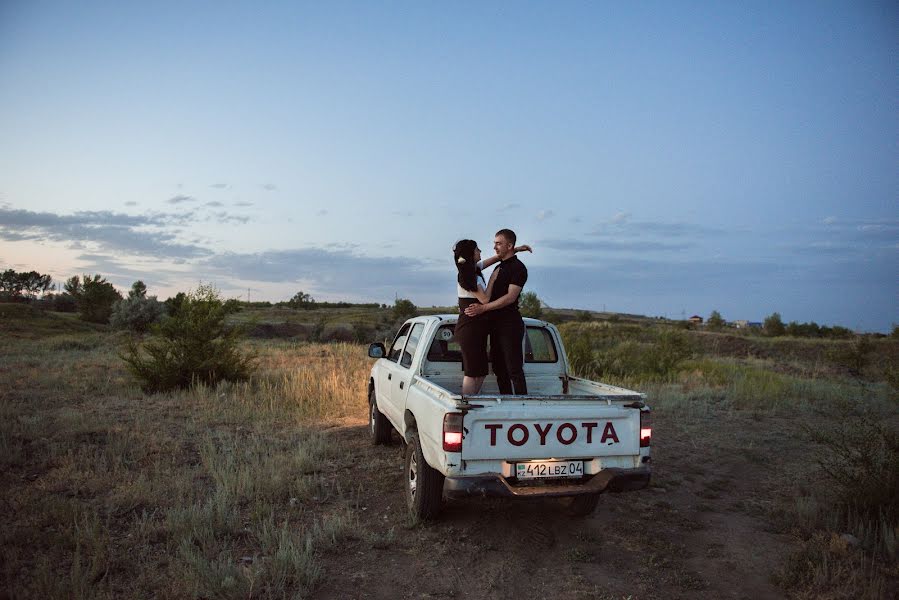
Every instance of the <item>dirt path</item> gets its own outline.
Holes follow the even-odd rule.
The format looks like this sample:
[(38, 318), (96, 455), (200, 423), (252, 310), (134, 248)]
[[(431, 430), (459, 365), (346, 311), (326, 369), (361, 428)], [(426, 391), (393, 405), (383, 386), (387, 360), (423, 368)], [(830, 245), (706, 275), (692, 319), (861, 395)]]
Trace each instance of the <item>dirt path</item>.
[[(662, 598), (781, 598), (784, 594), (770, 582), (770, 576), (789, 549), (789, 538), (771, 532), (757, 509), (765, 500), (767, 471), (751, 453), (737, 451), (742, 447), (741, 435), (721, 439), (714, 445), (682, 440), (676, 443), (654, 440), (654, 483), (649, 489), (635, 493), (605, 495), (593, 516), (577, 519), (568, 516), (558, 500), (513, 501), (501, 499), (474, 499), (448, 502), (438, 522), (412, 526), (405, 514), (401, 469), (403, 446), (375, 447), (369, 443), (366, 426), (361, 424), (332, 430), (343, 449), (338, 480), (342, 488), (357, 490), (358, 513), (367, 532), (324, 557), (325, 583), (317, 589), (314, 598), (396, 599), (401, 598)], [(764, 426), (756, 424), (760, 431), (743, 430), (746, 436), (759, 435)]]

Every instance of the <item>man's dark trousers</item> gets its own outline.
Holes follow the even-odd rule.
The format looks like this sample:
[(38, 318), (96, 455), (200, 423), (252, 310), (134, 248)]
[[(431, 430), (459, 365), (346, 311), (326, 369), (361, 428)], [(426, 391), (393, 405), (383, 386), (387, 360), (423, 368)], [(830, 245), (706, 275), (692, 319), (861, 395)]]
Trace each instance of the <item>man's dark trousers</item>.
[(523, 352), (522, 347), (525, 330), (524, 324), (519, 312), (515, 312), (511, 314), (498, 316), (490, 315), (490, 355), (500, 394), (507, 395), (511, 394), (526, 395), (527, 390), (523, 367)]

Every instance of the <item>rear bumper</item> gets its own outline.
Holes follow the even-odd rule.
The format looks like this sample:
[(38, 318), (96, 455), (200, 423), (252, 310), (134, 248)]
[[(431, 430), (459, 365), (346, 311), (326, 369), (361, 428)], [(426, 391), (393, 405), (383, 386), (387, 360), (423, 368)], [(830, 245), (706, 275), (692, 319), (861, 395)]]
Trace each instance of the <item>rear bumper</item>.
[(477, 496), (524, 497), (563, 497), (610, 492), (622, 492), (639, 490), (648, 486), (651, 472), (649, 466), (632, 469), (610, 468), (601, 471), (588, 479), (571, 482), (547, 481), (529, 485), (518, 485), (514, 479), (510, 480), (498, 475), (489, 475), (469, 477), (447, 477), (444, 484), (444, 495), (449, 498), (457, 498)]

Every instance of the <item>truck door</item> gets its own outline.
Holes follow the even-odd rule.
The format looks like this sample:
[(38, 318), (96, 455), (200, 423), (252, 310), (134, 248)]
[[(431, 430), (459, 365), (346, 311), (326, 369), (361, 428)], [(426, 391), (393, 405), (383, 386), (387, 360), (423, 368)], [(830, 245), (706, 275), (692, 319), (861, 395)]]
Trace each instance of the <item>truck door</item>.
[(413, 359), (420, 343), (424, 328), (424, 323), (416, 323), (411, 325), (407, 324), (401, 329), (388, 354), (386, 368), (382, 370), (380, 385), (384, 393), (379, 404), (381, 410), (396, 427), (401, 430), (400, 425), (403, 421), (406, 399), (413, 374), (412, 369)]

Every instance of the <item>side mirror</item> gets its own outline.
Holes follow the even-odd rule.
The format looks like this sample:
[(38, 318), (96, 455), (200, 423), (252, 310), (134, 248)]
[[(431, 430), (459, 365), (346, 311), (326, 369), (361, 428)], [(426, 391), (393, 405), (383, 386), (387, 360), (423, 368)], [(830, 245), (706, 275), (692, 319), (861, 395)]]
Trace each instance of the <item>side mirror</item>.
[(383, 343), (379, 342), (370, 344), (368, 350), (368, 355), (370, 358), (374, 358), (378, 359), (386, 356), (386, 349)]

